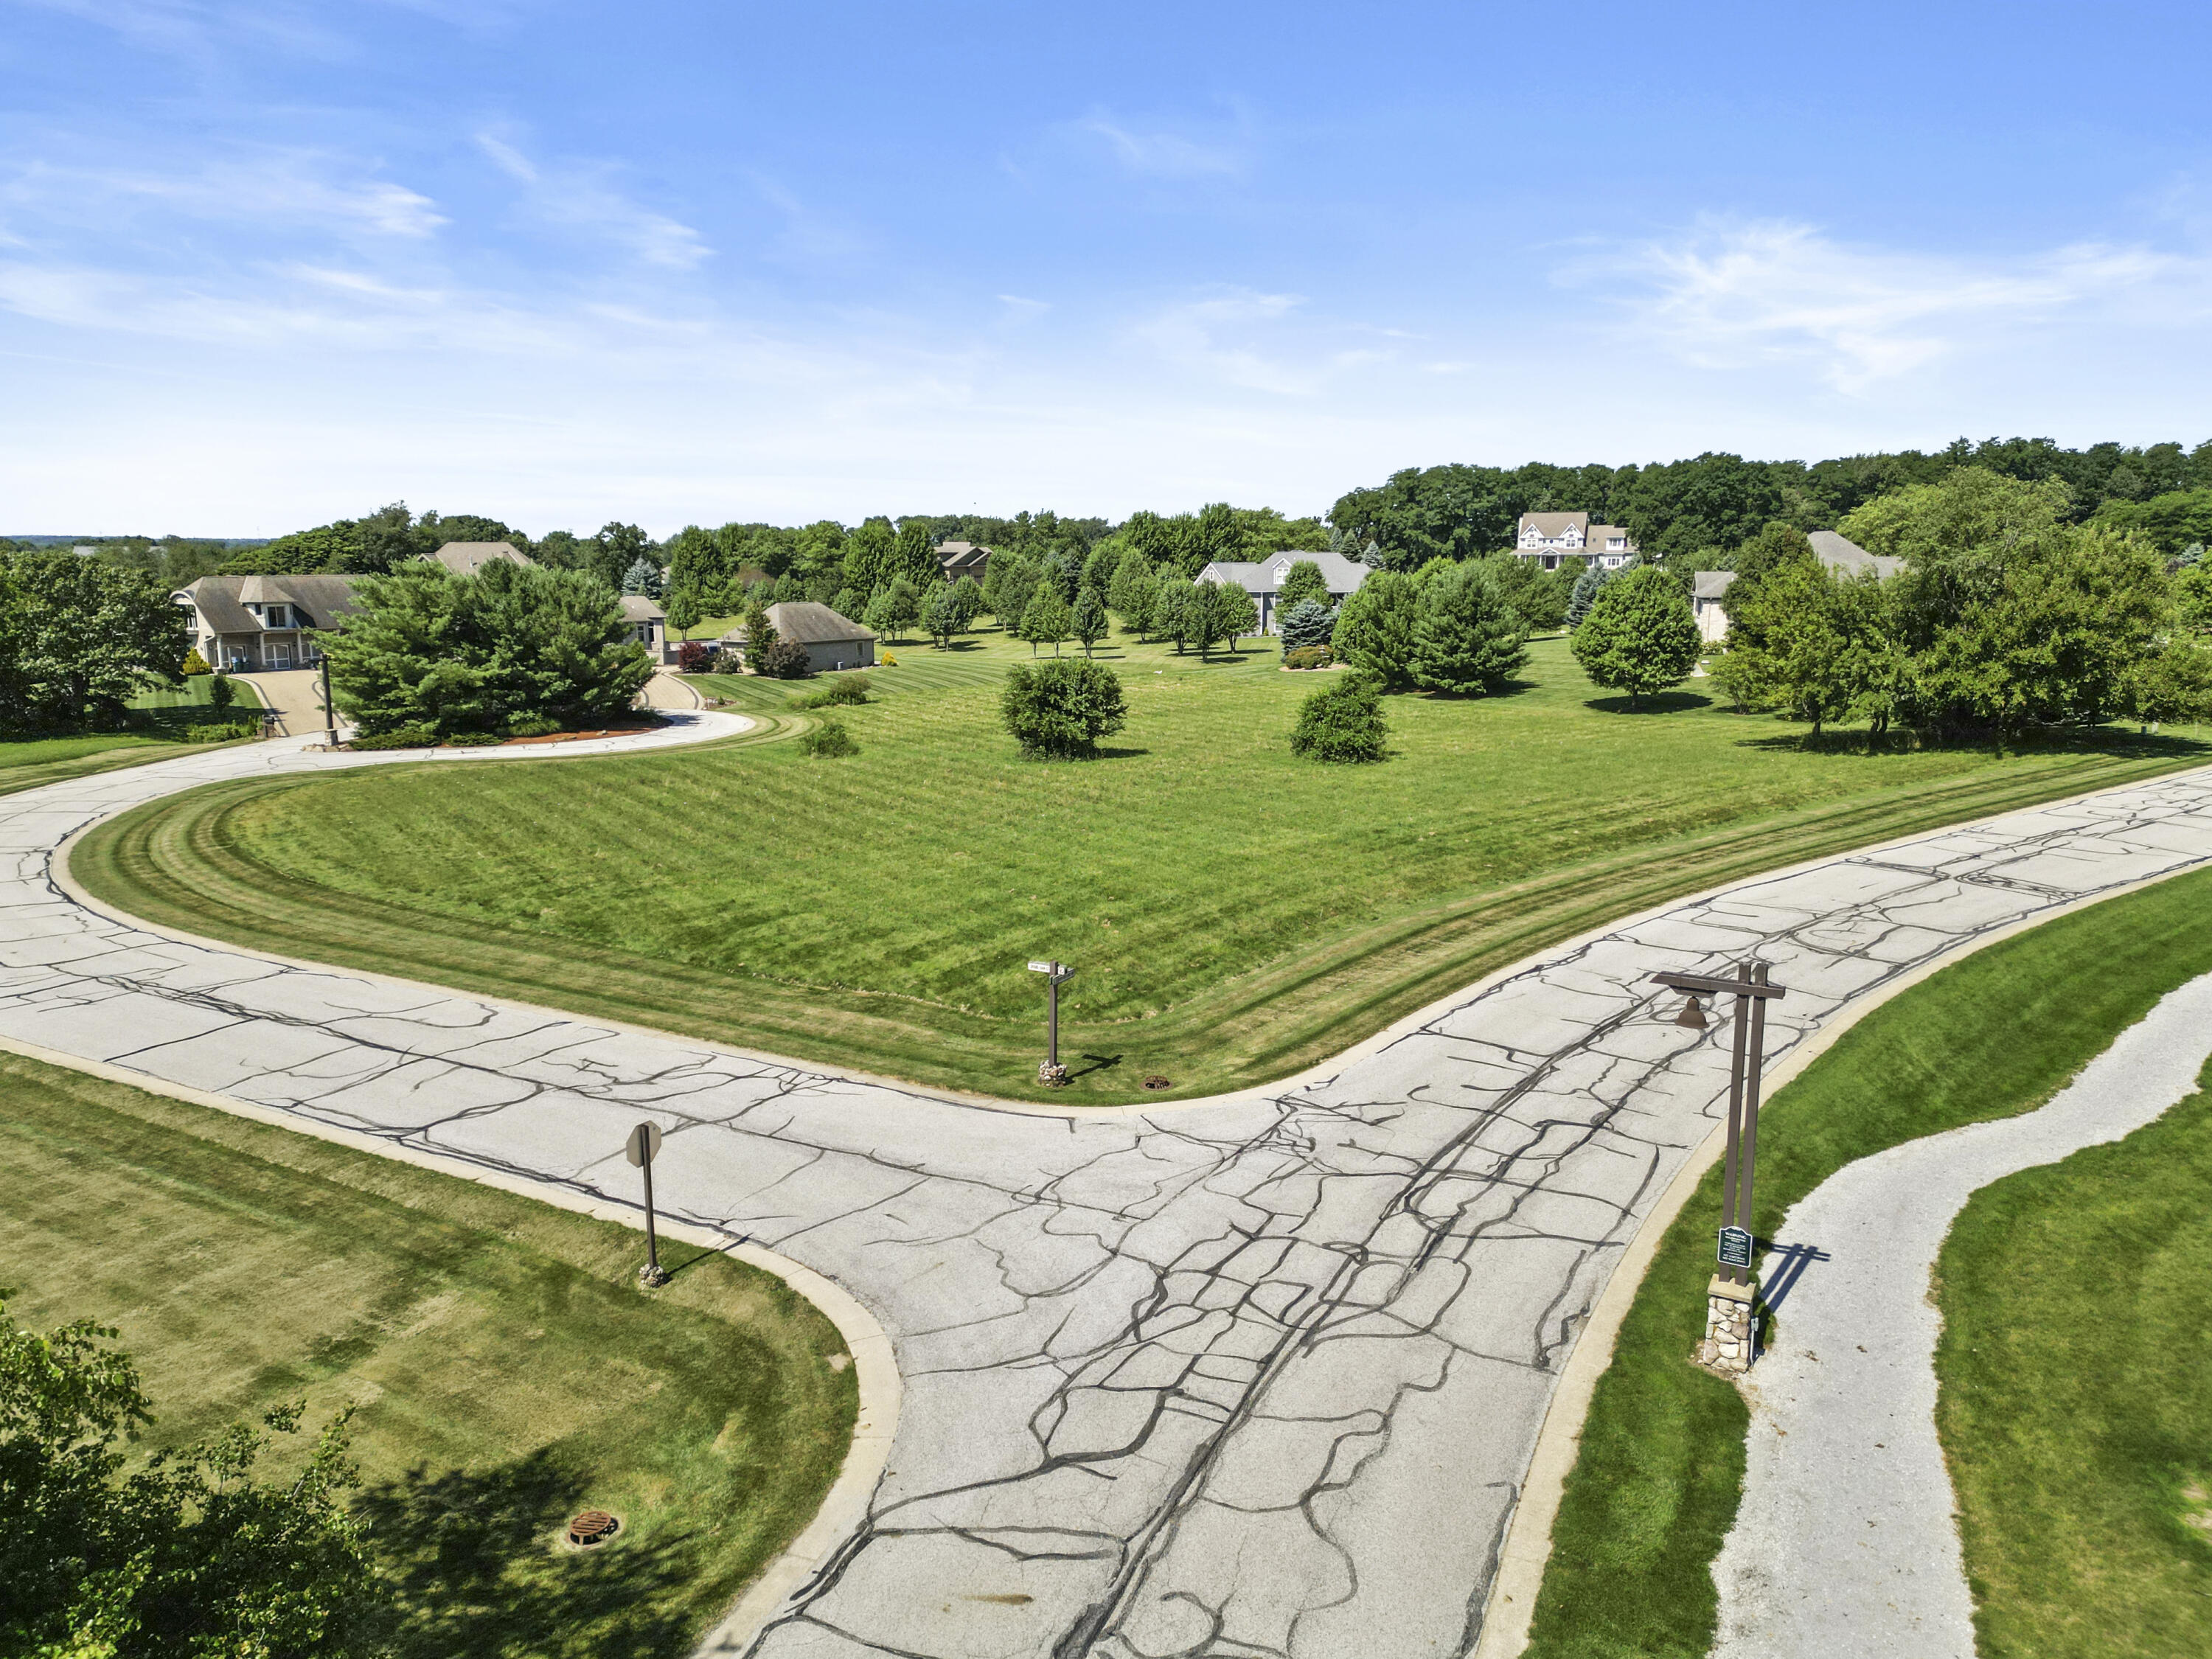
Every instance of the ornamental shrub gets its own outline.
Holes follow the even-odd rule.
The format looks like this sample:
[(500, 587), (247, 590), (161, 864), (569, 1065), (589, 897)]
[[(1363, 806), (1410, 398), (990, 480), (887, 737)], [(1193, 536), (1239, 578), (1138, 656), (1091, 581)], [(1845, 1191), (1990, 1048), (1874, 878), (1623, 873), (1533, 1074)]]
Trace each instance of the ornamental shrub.
[(186, 677), (208, 674), (211, 668), (196, 647), (188, 651), (180, 666), (180, 673)]
[(765, 647), (757, 652), (749, 651), (748, 654), (756, 672), (765, 677), (788, 679), (810, 678), (813, 671), (811, 659), (805, 647), (795, 641), (772, 636)]
[(800, 735), (799, 744), (802, 751), (811, 757), (830, 758), (849, 757), (859, 753), (859, 746), (842, 721), (830, 716)]
[(869, 703), (873, 700), (865, 679), (858, 674), (848, 673), (831, 677), (816, 691), (790, 699), (790, 706), (795, 708), (810, 709), (839, 706), (854, 706)]
[(210, 682), (208, 700), (210, 707), (218, 711), (230, 708), (235, 699), (235, 687), (228, 674), (214, 673)]
[(1070, 657), (1013, 665), (1001, 701), (1005, 724), (1029, 757), (1042, 758), (1081, 758), (1095, 755), (1098, 738), (1122, 730), (1127, 716), (1122, 684), (1110, 668), (1091, 659)]
[(1304, 647), (1285, 653), (1285, 666), (1293, 670), (1312, 670), (1328, 667), (1334, 660), (1333, 653), (1326, 644)]
[(441, 736), (434, 726), (424, 724), (410, 724), (393, 727), (378, 733), (356, 735), (348, 745), (356, 750), (375, 750), (436, 746)]
[(1388, 723), (1381, 708), (1381, 686), (1369, 676), (1354, 674), (1315, 691), (1304, 700), (1291, 740), (1292, 753), (1316, 761), (1335, 763), (1372, 763), (1386, 758)]
[(678, 663), (679, 672), (689, 674), (707, 672), (710, 667), (712, 654), (707, 644), (697, 641), (685, 641), (678, 647)]
[(1285, 657), (1294, 651), (1314, 647), (1328, 647), (1331, 642), (1337, 619), (1337, 612), (1322, 602), (1307, 598), (1282, 612), (1280, 628)]

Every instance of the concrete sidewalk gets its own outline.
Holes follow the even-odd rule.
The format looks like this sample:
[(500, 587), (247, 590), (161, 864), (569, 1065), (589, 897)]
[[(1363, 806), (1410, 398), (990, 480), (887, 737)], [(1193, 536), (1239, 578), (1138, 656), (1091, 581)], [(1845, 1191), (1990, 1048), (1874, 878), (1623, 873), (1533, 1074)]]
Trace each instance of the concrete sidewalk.
[(1778, 1233), (1783, 1249), (1819, 1251), (1780, 1303), (1776, 1348), (1753, 1370), (1746, 1491), (1737, 1520), (1712, 1570), (1722, 1595), (1717, 1659), (1802, 1659), (1821, 1654), (1972, 1659), (1975, 1639), (1951, 1486), (1936, 1427), (1935, 1352), (1942, 1322), (1929, 1294), (1936, 1259), (1956, 1216), (1978, 1188), (2021, 1170), (2127, 1135), (2191, 1093), (2212, 1045), (2212, 974), (2172, 992), (2045, 1107), (2018, 1117), (1969, 1126), (1892, 1148), (1840, 1170), (1790, 1211)]

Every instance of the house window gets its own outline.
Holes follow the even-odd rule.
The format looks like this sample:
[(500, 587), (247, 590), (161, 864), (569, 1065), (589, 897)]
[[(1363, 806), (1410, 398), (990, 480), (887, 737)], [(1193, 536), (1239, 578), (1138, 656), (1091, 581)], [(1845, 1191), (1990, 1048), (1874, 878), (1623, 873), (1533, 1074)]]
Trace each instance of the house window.
[(273, 629), (283, 629), (292, 626), (289, 605), (278, 604), (267, 606), (264, 617), (264, 626)]

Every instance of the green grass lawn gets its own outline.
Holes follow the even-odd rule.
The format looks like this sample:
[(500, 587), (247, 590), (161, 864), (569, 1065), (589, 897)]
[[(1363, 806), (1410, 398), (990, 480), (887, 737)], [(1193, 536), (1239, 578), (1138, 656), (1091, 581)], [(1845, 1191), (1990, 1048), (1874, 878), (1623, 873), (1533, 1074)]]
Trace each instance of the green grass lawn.
[[(127, 731), (50, 738), (0, 740), (0, 795), (85, 775), (177, 757), (191, 750), (183, 746), (184, 737), (193, 725), (220, 722), (223, 719), (206, 702), (207, 677), (198, 677), (180, 690), (156, 690), (134, 699), (131, 706), (140, 722)], [(234, 718), (246, 718), (261, 705), (251, 685), (240, 682)]]
[(2212, 1094), (2200, 1092), (2124, 1140), (1996, 1182), (1972, 1198), (1944, 1246), (1937, 1273), (1945, 1328), (1938, 1352), (1938, 1427), (1958, 1491), (1966, 1560), (1977, 1601), (1978, 1650), (1987, 1659), (2196, 1659), (2212, 1651), (2212, 1293), (2205, 1267), (2212, 1255)]
[[(37, 1329), (83, 1316), (118, 1327), (158, 1413), (145, 1449), (189, 1441), (304, 1395), (313, 1425), (351, 1402), (374, 1550), (392, 1584), (400, 1656), (679, 1656), (812, 1516), (845, 1455), (856, 1408), (855, 1380), (828, 1319), (774, 1278), (696, 1247), (663, 1245), (674, 1282), (650, 1296), (635, 1285), (642, 1235), (470, 1183), (0, 1054), (0, 1152), (9, 1195), (0, 1213), (0, 1282), (13, 1287), (12, 1315)], [(615, 1542), (587, 1554), (557, 1547), (556, 1528), (582, 1506), (610, 1508), (626, 1523)]]
[[(2209, 1231), (2201, 1218), (2212, 1146), (2202, 1103), (2143, 1137), (2194, 1135), (2190, 1164), (2178, 1158), (2139, 1213), (2112, 1180), (2081, 1232), (2038, 1240), (2033, 1261), (2003, 1257), (2014, 1183), (2058, 1179), (2054, 1170), (2018, 1176), (1977, 1199), (1944, 1256), (1945, 1389), (1942, 1426), (1966, 1512), (1967, 1568), (1986, 1597), (1981, 1628), (2006, 1637), (1990, 1654), (2203, 1653), (2206, 1622), (2178, 1623), (2182, 1595), (2212, 1589), (2212, 1550), (2191, 1563), (2175, 1483), (2212, 1473), (2212, 1371), (2204, 1368), (2212, 1312), (2201, 1268)], [(2212, 872), (2197, 872), (2072, 914), (1977, 952), (1871, 1012), (1776, 1096), (1760, 1116), (1758, 1229), (1770, 1238), (1787, 1208), (1843, 1166), (1900, 1141), (2039, 1107), (2170, 989), (2212, 968)], [(1596, 1390), (1559, 1513), (1528, 1653), (1534, 1659), (1699, 1659), (1711, 1645), (1717, 1607), (1710, 1567), (1738, 1509), (1747, 1416), (1735, 1388), (1688, 1362), (1702, 1332), (1723, 1175), (1717, 1165), (1662, 1240)], [(2182, 1647), (2133, 1646), (2128, 1595), (2149, 1577), (2159, 1579), (2161, 1615), (2197, 1633)], [(2050, 1592), (2097, 1584), (2113, 1646), (2079, 1645)], [(2042, 1369), (2002, 1376), (2011, 1359), (1997, 1350), (1961, 1359), (1958, 1334), (2012, 1330), (2012, 1357)], [(2132, 1224), (2159, 1234), (2155, 1259), (2127, 1264), (2106, 1249)], [(2119, 1297), (2094, 1330), (2040, 1324), (2108, 1293)], [(2057, 1499), (2049, 1520), (2014, 1514), (2027, 1486)], [(2125, 1510), (2133, 1528), (2099, 1540), (2099, 1517)], [(2065, 1422), (2075, 1403), (2093, 1401), (2109, 1416)], [(2121, 1411), (2154, 1410), (2132, 1443)], [(2032, 1418), (2010, 1414), (2038, 1387), (2049, 1388)], [(2197, 1370), (2162, 1401), (2149, 1394), (2193, 1364)], [(1961, 1284), (1952, 1284), (1954, 1250), (1962, 1240)], [(2028, 1582), (2047, 1599), (2027, 1607)], [(2061, 1170), (2106, 1156), (2086, 1152)]]
[[(179, 687), (154, 687), (131, 700), (131, 708), (139, 709), (189, 708), (212, 711), (211, 694), (215, 678), (211, 673), (187, 677)], [(239, 677), (231, 678), (234, 708), (243, 711), (258, 709), (263, 705), (258, 690), (251, 680)]]
[[(1138, 1099), (1148, 1073), (1188, 1095), (1274, 1079), (1541, 945), (1658, 900), (1779, 864), (2212, 757), (2203, 742), (2113, 732), (2000, 758), (1984, 749), (1868, 754), (1801, 747), (1791, 727), (1727, 714), (1686, 691), (1638, 715), (1595, 695), (1559, 640), (1539, 643), (1524, 690), (1479, 702), (1407, 695), (1389, 702), (1396, 757), (1382, 766), (1328, 769), (1293, 758), (1286, 744), (1297, 703), (1320, 677), (1279, 672), (1271, 648), (1200, 664), (1150, 646), (1121, 648), (1129, 725), (1093, 763), (1027, 763), (997, 724), (1003, 664), (1028, 648), (989, 637), (965, 652), (911, 651), (868, 677), (880, 700), (840, 712), (862, 752), (829, 762), (775, 741), (538, 765), (398, 767), (203, 790), (131, 812), (87, 838), (74, 868), (97, 894), (150, 920), (305, 955), (944, 1085), (1034, 1097), (1043, 999), (1025, 961), (1054, 956), (1079, 967), (1063, 998), (1063, 1050), (1078, 1076), (1062, 1099)], [(702, 676), (701, 688), (750, 711), (782, 709), (790, 684)]]

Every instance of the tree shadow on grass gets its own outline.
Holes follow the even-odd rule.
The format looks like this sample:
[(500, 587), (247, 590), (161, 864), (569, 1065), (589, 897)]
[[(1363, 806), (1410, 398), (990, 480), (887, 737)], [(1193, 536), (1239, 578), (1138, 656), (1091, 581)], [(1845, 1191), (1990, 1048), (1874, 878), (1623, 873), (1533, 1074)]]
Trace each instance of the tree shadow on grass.
[(1090, 1063), (1078, 1068), (1070, 1069), (1067, 1080), (1071, 1081), (1095, 1072), (1118, 1066), (1121, 1062), (1123, 1055), (1104, 1056), (1085, 1053), (1080, 1055), (1080, 1059)]
[(1516, 679), (1503, 682), (1493, 690), (1468, 693), (1461, 693), (1431, 689), (1425, 690), (1416, 688), (1411, 693), (1430, 701), (1456, 702), (1482, 702), (1517, 696), (1538, 689), (1536, 682)]
[[(1934, 751), (1996, 751), (1995, 739), (1986, 732), (1938, 736), (1893, 731), (1872, 742), (1863, 729), (1825, 730), (1816, 737), (1807, 727), (1800, 726), (1768, 735), (1740, 738), (1735, 745), (1755, 750), (1871, 757)], [(2002, 752), (2099, 755), (2124, 758), (2212, 758), (2212, 743), (2198, 738), (2104, 726), (2091, 728), (2028, 733), (2005, 744)]]
[(1672, 691), (1649, 695), (1642, 697), (1633, 708), (1628, 696), (1618, 696), (1589, 699), (1583, 706), (1599, 713), (1644, 715), (1689, 712), (1713, 707), (1713, 699), (1695, 693)]
[(691, 1649), (696, 1615), (687, 1594), (700, 1566), (681, 1532), (644, 1544), (624, 1534), (589, 1551), (556, 1547), (568, 1517), (592, 1503), (587, 1480), (544, 1450), (495, 1468), (428, 1473), (422, 1468), (363, 1492), (354, 1509), (365, 1518), (391, 1599), (392, 1651), (401, 1659), (450, 1659), (450, 1656), (591, 1656), (592, 1659), (675, 1659)]

